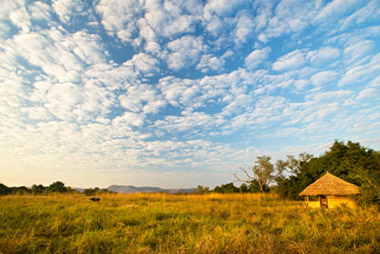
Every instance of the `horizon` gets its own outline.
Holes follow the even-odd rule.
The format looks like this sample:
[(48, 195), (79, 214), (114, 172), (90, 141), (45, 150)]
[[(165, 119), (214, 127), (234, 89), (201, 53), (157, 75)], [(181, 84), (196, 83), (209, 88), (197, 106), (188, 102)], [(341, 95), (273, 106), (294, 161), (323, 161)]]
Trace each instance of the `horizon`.
[(192, 188), (198, 185), (212, 187), (234, 180), (232, 173), (253, 165), (256, 156), (269, 155), (273, 161), (304, 152), (317, 156), (326, 151), (335, 140), (358, 142), (369, 149), (380, 150), (380, 1), (271, 1), (214, 0), (168, 1), (108, 0), (77, 2), (70, 0), (58, 0), (51, 3), (22, 1), (4, 3), (0, 11), (0, 99), (0, 182), (8, 186), (48, 185), (61, 180), (65, 185), (78, 188), (90, 188), (114, 185), (151, 186), (163, 188)]

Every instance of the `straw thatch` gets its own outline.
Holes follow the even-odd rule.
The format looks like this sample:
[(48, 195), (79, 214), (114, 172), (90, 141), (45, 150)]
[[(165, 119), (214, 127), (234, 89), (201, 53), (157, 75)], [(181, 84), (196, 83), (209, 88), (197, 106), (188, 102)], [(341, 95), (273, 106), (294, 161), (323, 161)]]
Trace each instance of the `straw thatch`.
[(327, 172), (325, 175), (304, 189), (299, 195), (302, 196), (315, 196), (319, 195), (332, 196), (340, 196), (355, 195), (360, 193), (360, 188), (355, 185), (345, 181)]

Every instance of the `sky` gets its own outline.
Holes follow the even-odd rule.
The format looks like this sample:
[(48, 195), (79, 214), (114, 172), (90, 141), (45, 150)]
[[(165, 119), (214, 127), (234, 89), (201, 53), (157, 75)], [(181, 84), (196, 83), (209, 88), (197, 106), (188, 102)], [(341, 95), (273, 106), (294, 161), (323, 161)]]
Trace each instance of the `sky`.
[(256, 156), (270, 155), (273, 161), (306, 152), (318, 155), (327, 150), (334, 140), (358, 142), (377, 151), (380, 147), (380, 1), (354, 0), (321, 1), (317, 0), (250, 1), (244, 0), (167, 0), (27, 1), (0, 0), (0, 182), (9, 186), (40, 184), (48, 185), (57, 180), (74, 187), (106, 187), (112, 184), (174, 188), (200, 185), (213, 187), (233, 180), (232, 173), (253, 165)]

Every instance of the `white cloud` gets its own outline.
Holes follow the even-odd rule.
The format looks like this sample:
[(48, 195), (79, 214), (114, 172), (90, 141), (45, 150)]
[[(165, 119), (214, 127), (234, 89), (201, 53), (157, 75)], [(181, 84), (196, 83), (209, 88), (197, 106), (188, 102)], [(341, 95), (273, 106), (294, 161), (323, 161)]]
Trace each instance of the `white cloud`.
[(10, 13), (13, 11), (17, 10), (23, 3), (23, 1), (11, 1), (4, 4), (3, 3), (2, 8), (0, 8), (0, 18), (1, 20), (5, 20), (8, 19)]
[(139, 53), (139, 54), (134, 55), (132, 59), (124, 63), (123, 65), (128, 66), (133, 66), (134, 70), (142, 73), (146, 75), (147, 76), (151, 76), (158, 72), (159, 71), (158, 64), (159, 63), (157, 59), (149, 55), (143, 53)]
[(63, 120), (70, 121), (76, 120), (77, 115), (75, 113), (75, 109), (77, 105), (83, 103), (84, 99), (82, 95), (82, 89), (77, 86), (73, 84), (67, 83), (61, 84), (55, 84), (51, 86), (46, 94), (46, 101), (44, 104), (47, 109), (58, 118)]
[(245, 64), (248, 68), (253, 69), (257, 68), (260, 64), (268, 58), (268, 56), (271, 52), (271, 48), (270, 47), (266, 47), (262, 49), (257, 49), (253, 51), (247, 56), (245, 60)]
[[(65, 0), (58, 0), (51, 3), (36, 1), (27, 5), (22, 1), (11, 1), (0, 8), (0, 58), (0, 147), (2, 175), (29, 169), (41, 175), (92, 175), (95, 171), (106, 176), (110, 172), (120, 175), (137, 174), (136, 171), (146, 172), (146, 167), (156, 172), (177, 169), (193, 171), (206, 169), (226, 172), (264, 152), (278, 156), (284, 155), (288, 148), (296, 152), (318, 146), (336, 138), (362, 137), (366, 139), (378, 135), (379, 57), (375, 52), (379, 29), (374, 22), (379, 10), (377, 1), (358, 2), (346, 1), (331, 2), (286, 0), (277, 3), (270, 1), (188, 1), (184, 0), (152, 1), (132, 1), (100, 0), (93, 3), (99, 19), (99, 25), (90, 3)], [(275, 142), (281, 136), (280, 145), (262, 146), (262, 141)], [(283, 142), (303, 142), (299, 147), (284, 146)]]
[(204, 8), (205, 13), (210, 14), (216, 14), (220, 16), (223, 16), (230, 15), (235, 11), (237, 7), (243, 3), (244, 3), (244, 0), (212, 0), (208, 2)]
[(306, 57), (310, 59), (310, 61), (311, 65), (315, 67), (323, 67), (338, 59), (341, 55), (341, 53), (340, 49), (331, 47), (325, 47), (318, 50), (309, 52)]
[[(235, 28), (235, 24), (236, 20), (232, 17), (234, 13), (239, 11), (240, 6), (244, 5), (244, 1), (240, 0), (234, 0), (230, 1), (222, 0), (214, 0), (207, 2), (203, 9), (202, 21), (205, 26), (206, 30), (214, 36), (220, 35), (229, 30)], [(237, 37), (237, 40), (241, 39), (245, 39), (244, 37), (248, 36), (247, 31), (251, 29), (247, 27), (244, 27), (244, 23), (246, 25), (252, 26), (248, 20), (248, 16), (246, 16), (241, 19), (234, 36), (239, 36), (240, 38)], [(238, 23), (239, 23), (239, 19), (237, 19)]]
[(256, 12), (256, 14), (254, 18), (255, 22), (255, 29), (257, 33), (259, 31), (266, 27), (269, 21), (273, 14), (273, 10), (274, 4), (272, 1), (264, 1), (262, 2), (256, 1), (253, 3), (253, 7)]
[(156, 90), (152, 86), (146, 85), (139, 85), (137, 86), (132, 86), (128, 88), (124, 94), (119, 96), (119, 99), (121, 106), (130, 111), (134, 112), (145, 113), (145, 114), (150, 113), (157, 113), (159, 109), (165, 105), (165, 103), (159, 95), (158, 97)]
[(273, 64), (273, 69), (277, 71), (286, 70), (297, 69), (304, 65), (305, 63), (305, 53), (302, 51), (297, 49), (277, 59)]
[(339, 74), (337, 72), (333, 71), (323, 71), (315, 74), (310, 79), (313, 84), (318, 86), (331, 85), (331, 82), (336, 82), (337, 78)]
[[(27, 99), (33, 103), (41, 105), (48, 110), (47, 115), (54, 115), (56, 118), (67, 121), (75, 121), (79, 123), (90, 121), (99, 121), (104, 122), (104, 117), (109, 113), (109, 109), (113, 103), (113, 98), (107, 90), (88, 81), (84, 86), (68, 83), (53, 83), (49, 80), (45, 81), (46, 80), (33, 83), (34, 88)], [(33, 108), (24, 108), (23, 110), (28, 113), (31, 118), (28, 119), (37, 119), (35, 115), (43, 115), (42, 111), (42, 107), (36, 107), (39, 111), (34, 114), (36, 110)]]
[[(79, 72), (82, 68), (82, 65), (74, 55), (66, 49), (63, 44), (56, 44), (43, 35), (35, 33), (29, 33), (27, 34), (20, 34), (14, 37), (14, 41), (8, 47), (12, 47), (16, 54), (18, 54), (31, 64), (40, 67), (45, 73), (62, 81), (74, 80), (78, 78)], [(51, 31), (61, 37), (62, 35), (60, 31)], [(25, 43), (26, 40), (30, 43)]]
[(342, 86), (350, 85), (354, 84), (358, 85), (362, 83), (363, 82), (368, 82), (377, 77), (380, 72), (380, 54), (376, 54), (378, 55), (373, 56), (369, 62), (368, 63), (357, 66), (355, 66), (348, 70), (346, 72), (337, 85)]
[(159, 81), (158, 87), (166, 100), (174, 106), (178, 106), (180, 104), (188, 104), (192, 103), (197, 104), (193, 97), (201, 91), (199, 86), (196, 81), (186, 80), (182, 80), (178, 78), (170, 77), (166, 77)]
[(207, 49), (202, 40), (202, 37), (184, 36), (180, 38), (173, 41), (169, 42), (167, 46), (170, 51), (167, 60), (168, 67), (174, 70), (179, 70), (186, 66), (197, 64), (199, 62), (202, 53), (206, 53)]
[[(149, 25), (157, 34), (161, 36), (170, 37), (177, 34), (189, 32), (193, 32), (195, 28), (194, 23), (195, 25), (196, 20), (195, 16), (187, 14), (188, 10), (192, 11), (196, 11), (193, 7), (188, 4), (183, 4), (187, 1), (181, 3), (176, 1), (167, 1), (161, 5), (160, 1), (151, 1), (145, 3), (145, 15), (144, 17)], [(199, 4), (195, 2), (194, 5)]]
[(142, 8), (139, 2), (135, 0), (130, 0), (126, 1), (120, 0), (101, 0), (95, 8), (97, 12), (101, 14), (102, 18), (101, 22), (107, 32), (111, 36), (116, 35), (119, 39), (125, 42), (130, 42), (134, 37), (134, 33), (136, 33), (136, 18), (141, 15)]
[(76, 15), (83, 15), (85, 11), (86, 3), (86, 2), (77, 1), (71, 0), (57, 0), (53, 1), (52, 6), (59, 18), (63, 23), (68, 23), (72, 22)]
[(216, 36), (223, 31), (224, 27), (224, 23), (221, 18), (215, 15), (207, 15), (205, 19), (206, 23), (206, 27), (207, 31), (211, 33), (212, 35)]
[(30, 16), (25, 7), (22, 7), (10, 13), (9, 16), (10, 20), (18, 27), (22, 29), (23, 31), (27, 32), (30, 30), (31, 26)]
[(25, 93), (22, 86), (25, 80), (14, 73), (7, 73), (7, 76), (1, 75), (0, 78), (0, 97), (2, 98), (0, 101), (0, 117), (1, 121), (0, 127), (5, 125), (7, 128), (12, 128), (12, 125), (19, 121), (20, 116), (19, 112), (19, 108), (23, 106)]
[(256, 21), (259, 25), (260, 29), (262, 26), (262, 33), (258, 37), (259, 41), (266, 42), (271, 38), (275, 38), (288, 33), (294, 33), (296, 34), (301, 32), (307, 27), (311, 24), (311, 20), (317, 13), (320, 7), (316, 1), (283, 0), (275, 7), (273, 16), (271, 13), (272, 4), (266, 4), (262, 7), (260, 6), (258, 10), (260, 15), (256, 19)]
[(347, 46), (344, 50), (344, 53), (347, 63), (350, 64), (354, 63), (356, 65), (360, 63), (361, 61), (359, 60), (366, 60), (365, 57), (370, 55), (376, 47), (374, 41), (370, 40), (364, 40), (366, 41), (361, 41), (356, 43), (352, 45)]
[(41, 2), (38, 1), (29, 6), (28, 9), (30, 10), (32, 19), (41, 20), (47, 20), (47, 21), (51, 19), (51, 8), (48, 4)]
[(213, 118), (209, 115), (203, 112), (186, 112), (181, 116), (166, 116), (164, 120), (159, 120), (155, 122), (155, 127), (170, 132), (187, 132), (187, 135), (191, 134), (195, 134), (202, 131), (212, 128), (213, 124)]
[(124, 129), (128, 129), (133, 126), (142, 126), (144, 123), (144, 118), (142, 115), (131, 112), (126, 112), (121, 116), (117, 117), (113, 119), (112, 124), (117, 127), (120, 128)]
[(34, 32), (26, 33), (20, 33), (13, 37), (12, 40), (8, 40), (5, 47), (9, 55), (13, 55), (15, 60), (19, 57), (21, 57), (34, 66), (38, 67), (46, 74), (53, 78), (55, 78), (61, 82), (78, 81), (86, 64), (92, 64), (105, 62), (105, 57), (103, 47), (100, 41), (100, 36), (93, 34), (89, 34), (83, 31), (80, 31), (73, 34), (68, 34), (59, 27), (56, 30), (55, 28), (39, 33)]
[(215, 71), (219, 71), (219, 72), (224, 70), (223, 65), (224, 67), (225, 61), (223, 58), (223, 56), (221, 57), (217, 57), (210, 54), (205, 54), (207, 55), (203, 55), (199, 63), (196, 67), (196, 69), (200, 69), (203, 73), (210, 71), (210, 70)]
[(26, 108), (21, 108), (21, 112), (24, 112), (28, 114), (28, 119), (33, 120), (45, 120), (50, 119), (48, 111), (43, 107), (28, 107)]
[(152, 27), (148, 24), (146, 19), (142, 18), (140, 18), (137, 22), (139, 28), (139, 32), (140, 36), (134, 40), (134, 44), (138, 45), (142, 45), (144, 40), (145, 42), (145, 51), (151, 53), (155, 55), (159, 55), (162, 53), (161, 50), (161, 46), (157, 41), (157, 36), (155, 32)]
[(364, 1), (356, 0), (334, 0), (326, 5), (314, 19), (314, 21), (318, 22), (322, 22), (328, 20), (330, 21), (335, 20), (339, 18), (344, 14), (349, 11), (360, 6), (363, 2)]
[(243, 11), (238, 14), (237, 20), (237, 24), (234, 32), (236, 37), (235, 41), (238, 45), (241, 43), (245, 43), (249, 37), (252, 37), (254, 26), (254, 22), (252, 18), (248, 12)]
[(342, 24), (341, 26), (341, 30), (344, 30), (350, 27), (352, 27), (356, 25), (361, 24), (368, 21), (376, 20), (376, 18), (380, 16), (380, 4), (377, 0), (373, 0), (368, 3), (368, 4), (352, 14), (351, 15), (340, 22)]
[(317, 102), (327, 102), (336, 101), (341, 100), (339, 101), (346, 100), (353, 95), (353, 92), (352, 91), (340, 90), (336, 90), (338, 91), (334, 91), (322, 92), (312, 93), (306, 96), (305, 95), (305, 99), (310, 100)]
[(105, 62), (106, 57), (105, 57), (103, 48), (104, 48), (101, 42), (101, 36), (94, 34), (89, 34), (83, 31), (80, 31), (73, 34), (71, 40), (67, 42), (71, 44), (69, 48), (79, 57), (81, 61), (85, 62), (87, 64), (92, 64)]
[(361, 100), (367, 102), (374, 99), (378, 99), (380, 95), (380, 89), (376, 88), (368, 88), (361, 90), (357, 97), (356, 98), (357, 100)]
[(297, 90), (303, 90), (306, 86), (307, 88), (308, 82), (305, 80), (302, 79), (300, 80), (295, 81), (294, 85)]

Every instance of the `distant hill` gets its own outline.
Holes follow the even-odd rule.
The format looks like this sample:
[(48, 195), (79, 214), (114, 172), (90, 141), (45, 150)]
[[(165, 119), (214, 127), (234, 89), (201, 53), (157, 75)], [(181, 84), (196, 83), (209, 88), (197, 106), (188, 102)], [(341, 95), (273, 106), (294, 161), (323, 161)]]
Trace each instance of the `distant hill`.
[(85, 189), (86, 188), (82, 188), (74, 187), (72, 188), (77, 191), (82, 193)]
[(193, 188), (183, 189), (182, 188), (178, 189), (165, 189), (157, 187), (148, 187), (150, 186), (142, 187), (138, 187), (127, 185), (129, 186), (119, 185), (112, 185), (107, 188), (107, 190), (119, 193), (139, 193), (137, 192), (146, 193), (159, 193), (157, 192), (166, 193), (172, 193), (170, 194), (179, 193), (191, 193), (195, 191), (197, 189)]

